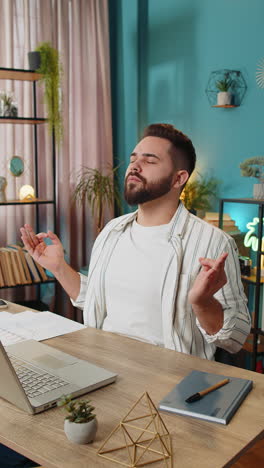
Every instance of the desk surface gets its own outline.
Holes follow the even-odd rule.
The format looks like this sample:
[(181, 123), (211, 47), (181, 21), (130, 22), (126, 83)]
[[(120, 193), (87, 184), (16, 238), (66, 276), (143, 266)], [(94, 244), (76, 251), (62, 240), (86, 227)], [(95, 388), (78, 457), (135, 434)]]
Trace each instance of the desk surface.
[[(156, 405), (179, 381), (193, 369), (197, 369), (236, 377), (249, 378), (254, 381), (254, 387), (229, 424), (225, 426), (178, 415), (161, 412), (162, 417), (172, 437), (174, 467), (185, 468), (201, 467), (206, 468), (229, 467), (254, 441), (263, 436), (264, 426), (264, 413), (262, 408), (264, 396), (264, 376), (250, 371), (200, 359), (140, 342), (96, 329), (85, 329), (45, 341), (50, 345), (118, 373), (117, 382), (89, 394), (96, 409), (99, 426), (95, 442), (88, 445), (75, 445), (67, 440), (63, 428), (64, 415), (61, 409), (55, 408), (34, 416), (28, 415), (4, 400), (0, 399), (0, 442), (29, 457), (47, 468), (76, 468), (121, 466), (103, 459), (97, 455), (97, 451), (110, 432), (125, 415), (138, 398), (146, 391)], [(25, 308), (16, 307), (9, 310), (17, 312)], [(165, 466), (160, 462), (150, 466), (159, 467)]]

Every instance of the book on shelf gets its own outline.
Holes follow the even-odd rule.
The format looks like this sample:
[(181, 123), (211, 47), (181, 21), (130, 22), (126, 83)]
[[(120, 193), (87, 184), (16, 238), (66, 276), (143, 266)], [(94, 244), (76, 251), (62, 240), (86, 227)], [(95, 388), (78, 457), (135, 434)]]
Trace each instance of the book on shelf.
[(36, 266), (33, 259), (29, 253), (25, 250), (23, 248), (23, 252), (29, 269), (32, 277), (33, 283), (41, 282), (41, 278), (39, 274)]
[(5, 253), (0, 250), (0, 259), (2, 275), (3, 275), (4, 286), (11, 286), (9, 276), (7, 265), (7, 261), (6, 258)]
[(6, 286), (5, 285), (4, 279), (2, 271), (1, 258), (0, 259), (0, 287)]
[(18, 246), (20, 245), (13, 244), (11, 244), (7, 247), (12, 248), (18, 252), (21, 262), (25, 278), (25, 284), (31, 284), (32, 282), (32, 280), (30, 272), (22, 247)]
[(6, 247), (6, 251), (8, 251), (10, 255), (9, 256), (11, 267), (13, 275), (16, 285), (22, 284), (23, 283), (18, 264), (15, 251)]
[(6, 278), (6, 285), (9, 286), (15, 286), (16, 284), (15, 278), (13, 272), (13, 267), (11, 263), (11, 257), (10, 252), (3, 247), (0, 248), (1, 254), (1, 258), (5, 267), (6, 271), (5, 270)]
[(0, 247), (0, 287), (9, 286), (14, 286), (24, 284), (30, 284), (50, 280), (43, 267), (31, 257), (27, 250), (15, 244), (11, 244), (6, 247)]
[(19, 272), (20, 282), (19, 284), (27, 284), (28, 282), (25, 273), (21, 257), (19, 250), (15, 248), (16, 247), (12, 245), (8, 245), (7, 247), (12, 254), (14, 258), (18, 272)]
[(34, 260), (34, 262), (41, 277), (42, 281), (47, 281), (49, 279), (44, 269), (38, 262)]
[[(176, 385), (168, 395), (164, 397), (159, 404), (159, 409), (179, 414), (226, 425), (230, 420), (245, 398), (252, 388), (253, 384), (251, 380), (226, 376), (195, 370), (191, 372)], [(207, 394), (197, 401), (189, 403), (185, 400), (192, 395), (220, 382), (226, 378), (230, 379), (228, 383)]]
[[(241, 233), (235, 222), (228, 213), (224, 213), (223, 216), (222, 230), (232, 235)], [(219, 227), (219, 213), (217, 212), (206, 212), (205, 214), (204, 221), (205, 221), (217, 227)]]

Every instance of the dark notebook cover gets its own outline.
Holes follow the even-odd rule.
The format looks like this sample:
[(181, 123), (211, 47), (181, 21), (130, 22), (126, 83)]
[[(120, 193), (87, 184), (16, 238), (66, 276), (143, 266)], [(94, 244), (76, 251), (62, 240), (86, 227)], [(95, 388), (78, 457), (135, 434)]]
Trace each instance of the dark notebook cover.
[[(159, 409), (184, 415), (215, 422), (222, 424), (227, 424), (251, 389), (253, 385), (253, 381), (249, 380), (220, 375), (194, 370), (189, 374), (178, 384), (172, 390), (159, 404)], [(209, 393), (199, 400), (192, 403), (185, 402), (186, 399), (197, 392), (201, 391), (217, 383), (225, 378), (229, 378), (230, 382), (223, 386)]]

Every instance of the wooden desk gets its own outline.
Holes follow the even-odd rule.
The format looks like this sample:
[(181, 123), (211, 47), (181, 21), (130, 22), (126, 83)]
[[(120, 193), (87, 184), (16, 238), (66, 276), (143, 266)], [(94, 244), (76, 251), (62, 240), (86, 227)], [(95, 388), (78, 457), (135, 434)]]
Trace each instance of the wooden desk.
[[(96, 440), (93, 444), (80, 446), (70, 443), (66, 438), (63, 428), (64, 415), (61, 409), (55, 408), (34, 416), (30, 416), (0, 398), (0, 442), (25, 455), (48, 468), (86, 468), (119, 466), (97, 456), (97, 450), (110, 432), (140, 396), (147, 390), (156, 405), (164, 395), (190, 371), (196, 369), (238, 377), (251, 378), (254, 382), (254, 388), (227, 426), (217, 424), (168, 413), (160, 413), (172, 436), (174, 464), (175, 468), (212, 468), (229, 467), (249, 447), (264, 434), (264, 414), (263, 410), (264, 392), (264, 376), (250, 371), (204, 360), (143, 343), (124, 337), (94, 329), (84, 329), (76, 332), (45, 341), (50, 345), (102, 366), (119, 374), (117, 382), (89, 394), (96, 409), (99, 425)], [(155, 467), (165, 466), (161, 463), (151, 465)]]

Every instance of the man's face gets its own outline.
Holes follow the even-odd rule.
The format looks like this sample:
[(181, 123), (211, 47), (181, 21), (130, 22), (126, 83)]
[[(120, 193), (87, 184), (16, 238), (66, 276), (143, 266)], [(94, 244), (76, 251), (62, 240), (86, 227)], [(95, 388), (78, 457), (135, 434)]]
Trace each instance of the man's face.
[(171, 158), (169, 151), (171, 144), (168, 140), (159, 137), (147, 136), (137, 144), (130, 157), (130, 163), (127, 169), (125, 177), (124, 196), (128, 204), (132, 205), (141, 204), (158, 198), (168, 193), (172, 187), (174, 172)]

